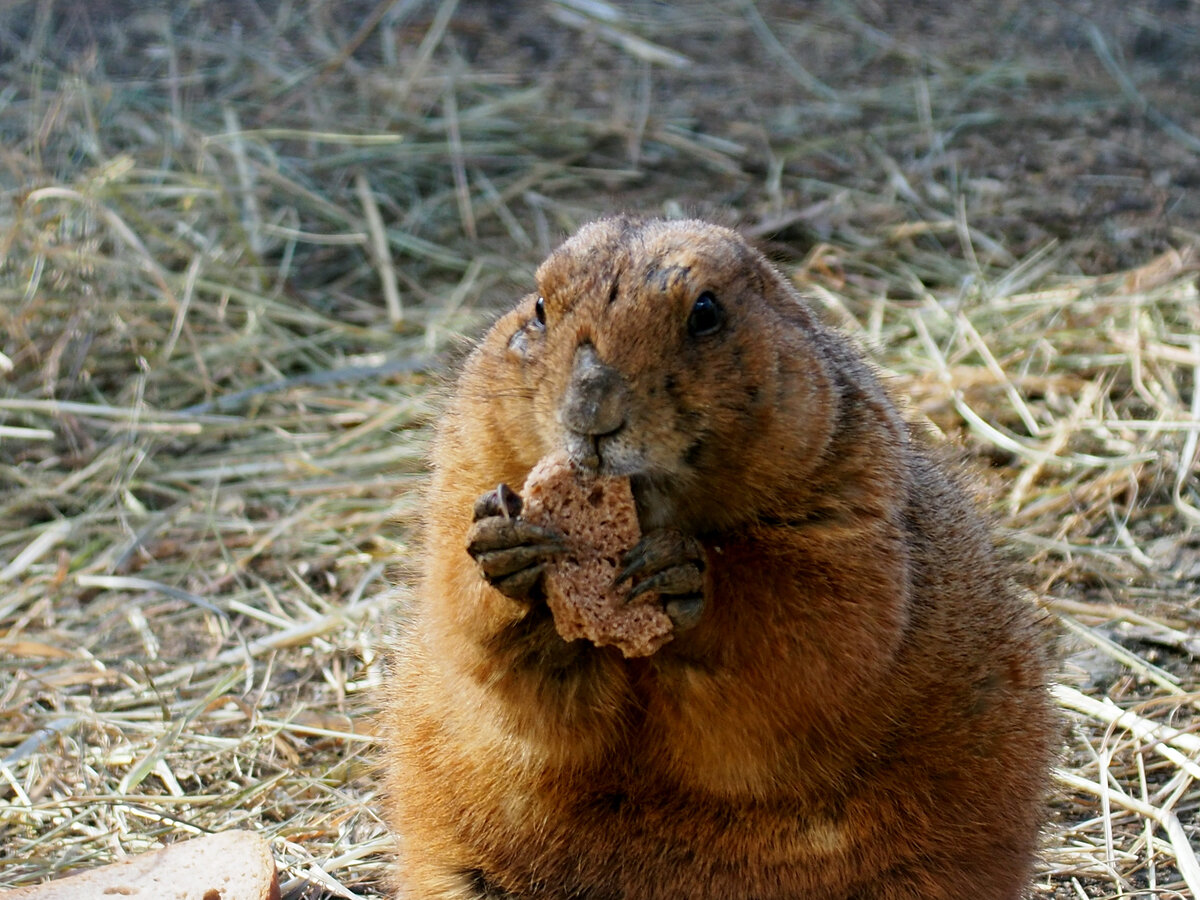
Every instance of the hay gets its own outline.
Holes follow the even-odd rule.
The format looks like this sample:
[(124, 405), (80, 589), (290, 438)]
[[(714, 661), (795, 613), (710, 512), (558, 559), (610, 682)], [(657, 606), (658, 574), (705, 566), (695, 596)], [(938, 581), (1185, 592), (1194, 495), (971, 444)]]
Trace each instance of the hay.
[[(1100, 3), (1083, 23), (1062, 14), (1037, 24), (978, 3), (916, 22), (884, 5), (815, 4), (808, 14), (734, 0), (687, 11), (578, 1), (520, 5), (506, 19), (475, 3), (203, 4), (163, 11), (47, 1), (15, 5), (0, 32), (0, 689), (0, 884), (26, 884), (194, 833), (249, 826), (271, 838), (291, 897), (379, 894), (389, 852), (371, 781), (371, 696), (388, 622), (404, 601), (439, 375), (458, 340), (527, 286), (533, 263), (584, 218), (616, 208), (709, 214), (761, 239), (802, 287), (863, 342), (910, 400), (911, 414), (965, 450), (1040, 603), (1064, 625), (1061, 702), (1069, 730), (1037, 892), (1062, 897), (1196, 894), (1197, 633), (1200, 586), (1198, 203), (1180, 185), (1200, 171), (1192, 145), (1200, 112), (1167, 83), (1194, 74), (1194, 41), (1166, 9), (1133, 17)], [(1166, 78), (1134, 52), (1145, 34), (1180, 53)]]

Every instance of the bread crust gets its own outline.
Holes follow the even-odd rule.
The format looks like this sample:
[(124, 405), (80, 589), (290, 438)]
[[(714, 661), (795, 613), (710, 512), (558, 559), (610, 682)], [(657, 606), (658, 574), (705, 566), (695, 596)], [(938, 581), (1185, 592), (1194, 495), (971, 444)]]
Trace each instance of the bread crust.
[(562, 452), (549, 455), (534, 467), (522, 488), (523, 516), (531, 522), (555, 528), (567, 542), (566, 550), (546, 571), (545, 594), (558, 634), (565, 640), (587, 640), (598, 646), (614, 646), (627, 658), (650, 656), (672, 638), (672, 624), (653, 591), (629, 600), (630, 584), (617, 584), (621, 557), (635, 546), (641, 535), (629, 478), (599, 477), (578, 470)]
[(4, 900), (86, 900), (90, 898), (133, 898), (137, 900), (279, 900), (280, 895), (275, 862), (266, 839), (255, 833), (243, 830), (231, 830), (175, 843), (106, 865), (42, 884), (0, 892)]

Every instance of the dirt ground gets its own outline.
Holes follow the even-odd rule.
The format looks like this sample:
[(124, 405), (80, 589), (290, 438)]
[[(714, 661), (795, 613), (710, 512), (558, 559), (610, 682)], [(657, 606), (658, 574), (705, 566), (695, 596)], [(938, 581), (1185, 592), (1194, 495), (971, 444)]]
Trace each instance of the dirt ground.
[(37, 0), (0, 8), (0, 849), (0, 886), (26, 884), (197, 832), (251, 826), (271, 837), (289, 897), (382, 896), (390, 843), (375, 813), (370, 712), (387, 626), (413, 572), (425, 452), (443, 371), (487, 318), (528, 288), (533, 265), (578, 224), (605, 211), (700, 215), (743, 229), (867, 347), (924, 421), (965, 451), (1040, 601), (1061, 624), (1063, 683), (1164, 730), (1139, 732), (1064, 694), (1069, 734), (1034, 897), (1194, 897), (1200, 746), (1192, 734), (1200, 680), (1200, 488), (1195, 438), (1200, 417), (1200, 4), (1195, 0), (693, 2), (422, 0), (144, 3)]
[[(662, 146), (636, 154), (642, 176), (608, 193), (601, 208), (654, 207), (670, 201), (702, 213), (754, 224), (798, 253), (841, 232), (871, 236), (925, 205), (946, 210), (960, 197), (968, 219), (1019, 257), (1050, 237), (1063, 241), (1079, 270), (1099, 274), (1145, 261), (1200, 228), (1200, 56), (1200, 11), (1188, 2), (1033, 3), (1001, 2), (757, 4), (777, 43), (765, 43), (747, 18), (713, 6), (629, 5), (629, 15), (665, 46), (687, 57), (680, 69), (638, 66), (615, 49), (558, 25), (541, 4), (463, 8), (462, 53), (471, 62), (510, 72), (524, 83), (552, 85), (547, 102), (552, 111), (585, 110), (597, 120), (637, 134), (641, 115), (737, 146), (734, 166), (682, 167), (677, 155)], [(597, 148), (587, 162), (604, 170), (630, 160), (630, 143)], [(860, 192), (906, 203), (858, 204), (841, 198)], [(771, 230), (782, 211), (812, 211)]]

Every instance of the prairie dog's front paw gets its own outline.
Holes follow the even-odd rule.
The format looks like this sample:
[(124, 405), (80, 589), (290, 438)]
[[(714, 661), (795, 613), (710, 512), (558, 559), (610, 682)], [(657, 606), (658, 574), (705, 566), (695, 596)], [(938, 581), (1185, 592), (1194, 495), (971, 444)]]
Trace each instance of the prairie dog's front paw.
[(629, 594), (630, 599), (647, 592), (656, 592), (661, 596), (664, 610), (678, 630), (686, 630), (695, 626), (702, 616), (705, 604), (704, 588), (706, 561), (704, 550), (698, 540), (673, 529), (663, 528), (649, 531), (621, 560), (623, 568), (617, 577), (617, 583), (629, 580), (634, 584)]
[(474, 522), (467, 534), (467, 552), (475, 561), (486, 581), (511, 599), (526, 601), (530, 599), (539, 583), (547, 563), (564, 549), (561, 537), (551, 529), (530, 523), (520, 517), (522, 499), (506, 485), (501, 483), (496, 489), (479, 496), (474, 505)]

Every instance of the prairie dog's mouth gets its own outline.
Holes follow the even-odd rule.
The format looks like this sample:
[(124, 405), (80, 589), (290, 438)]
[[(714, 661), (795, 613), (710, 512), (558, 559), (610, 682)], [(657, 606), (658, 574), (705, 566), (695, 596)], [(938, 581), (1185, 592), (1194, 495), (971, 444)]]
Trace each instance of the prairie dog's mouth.
[(563, 446), (572, 464), (580, 469), (607, 477), (630, 477), (645, 472), (645, 456), (630, 446), (627, 436), (620, 430), (600, 435), (582, 434), (568, 430), (563, 437)]
[(600, 436), (586, 435), (568, 431), (563, 435), (563, 445), (571, 465), (585, 472), (604, 477), (629, 478), (642, 531), (672, 525), (676, 506), (671, 488), (671, 479), (661, 473), (650, 474), (646, 457), (631, 445), (626, 434), (620, 431)]

